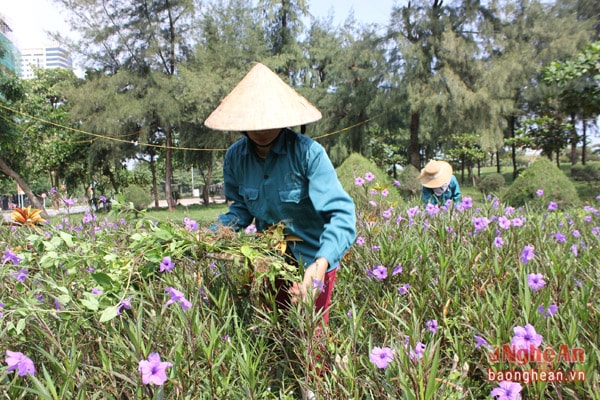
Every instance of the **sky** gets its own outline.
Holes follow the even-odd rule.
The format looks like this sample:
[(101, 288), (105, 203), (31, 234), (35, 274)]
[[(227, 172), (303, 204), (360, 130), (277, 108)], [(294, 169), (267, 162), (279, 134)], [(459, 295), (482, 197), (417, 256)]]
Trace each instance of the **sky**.
[[(0, 0), (0, 12), (7, 20), (13, 31), (17, 44), (21, 48), (34, 47), (52, 43), (44, 32), (49, 31), (58, 31), (68, 36), (69, 29), (64, 19), (61, 15), (61, 8), (54, 4), (52, 0)], [(355, 20), (364, 23), (374, 23), (387, 24), (392, 7), (397, 0), (309, 0), (310, 13), (318, 17), (327, 17), (331, 11), (334, 17), (334, 25), (341, 25), (353, 9)]]

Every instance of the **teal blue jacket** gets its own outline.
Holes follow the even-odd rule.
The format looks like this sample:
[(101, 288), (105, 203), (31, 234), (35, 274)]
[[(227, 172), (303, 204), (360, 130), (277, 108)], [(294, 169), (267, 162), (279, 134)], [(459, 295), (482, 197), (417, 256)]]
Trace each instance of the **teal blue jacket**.
[(337, 268), (342, 257), (354, 242), (356, 235), (356, 219), (354, 202), (341, 186), (335, 170), (322, 146), (310, 138), (287, 129), (283, 129), (263, 161), (257, 156), (249, 139), (245, 137), (233, 144), (226, 153), (224, 164), (224, 189), (226, 198), (231, 202), (228, 212), (219, 216), (220, 223), (240, 230), (254, 222), (258, 231), (262, 231), (274, 224), (283, 223), (287, 234), (297, 235), (303, 241), (295, 242), (290, 248), (300, 265), (306, 267), (319, 257), (327, 258), (329, 265), (328, 271)]
[(430, 203), (434, 204), (443, 205), (449, 200), (453, 200), (454, 204), (460, 202), (461, 198), (461, 194), (459, 185), (456, 177), (452, 175), (449, 185), (448, 189), (440, 196), (436, 196), (433, 189), (424, 187), (422, 189), (422, 199), (425, 204), (429, 204)]

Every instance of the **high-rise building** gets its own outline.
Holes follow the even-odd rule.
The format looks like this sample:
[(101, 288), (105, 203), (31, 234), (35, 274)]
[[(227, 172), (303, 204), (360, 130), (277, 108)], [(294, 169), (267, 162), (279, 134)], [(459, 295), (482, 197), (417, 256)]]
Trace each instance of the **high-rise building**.
[(15, 43), (15, 39), (13, 35), (13, 31), (7, 18), (0, 14), (0, 68), (10, 71), (18, 75), (20, 74), (20, 52)]
[(21, 77), (24, 79), (28, 79), (34, 77), (34, 68), (38, 68), (47, 69), (54, 68), (73, 69), (72, 62), (67, 51), (56, 44), (48, 47), (27, 48), (21, 49)]

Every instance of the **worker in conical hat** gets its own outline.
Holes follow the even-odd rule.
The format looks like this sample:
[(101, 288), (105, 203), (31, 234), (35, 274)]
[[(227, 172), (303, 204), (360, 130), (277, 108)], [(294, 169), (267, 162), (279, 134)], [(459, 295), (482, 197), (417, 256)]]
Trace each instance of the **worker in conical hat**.
[(283, 222), (287, 237), (298, 239), (288, 242), (288, 254), (304, 271), (302, 280), (287, 287), (280, 287), (277, 294), (278, 304), (283, 305), (315, 296), (315, 308), (323, 312), (323, 322), (328, 323), (328, 311), (336, 275), (342, 257), (355, 240), (356, 228), (355, 206), (349, 195), (344, 191), (325, 149), (314, 140), (290, 129), (317, 121), (322, 117), (320, 111), (265, 65), (257, 63), (204, 122), (207, 127), (217, 130), (242, 132), (244, 136), (227, 150), (224, 162), (224, 193), (230, 204), (228, 212), (219, 216), (219, 223), (237, 230), (246, 228), (254, 222), (257, 230), (262, 231)]

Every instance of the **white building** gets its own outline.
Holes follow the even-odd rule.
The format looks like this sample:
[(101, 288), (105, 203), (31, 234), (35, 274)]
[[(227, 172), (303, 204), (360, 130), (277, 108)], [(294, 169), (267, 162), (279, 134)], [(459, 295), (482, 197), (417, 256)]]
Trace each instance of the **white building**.
[(21, 78), (26, 79), (34, 78), (34, 68), (49, 69), (54, 68), (73, 69), (72, 61), (66, 50), (57, 45), (53, 45), (49, 47), (25, 48), (21, 49)]

